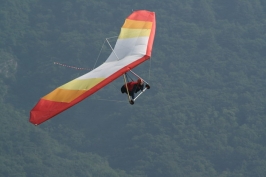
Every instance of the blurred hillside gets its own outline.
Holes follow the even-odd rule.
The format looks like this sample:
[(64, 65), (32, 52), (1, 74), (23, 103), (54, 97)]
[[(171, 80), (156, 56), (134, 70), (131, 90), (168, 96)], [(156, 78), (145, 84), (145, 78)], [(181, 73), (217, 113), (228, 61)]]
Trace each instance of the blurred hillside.
[[(38, 177), (53, 176), (100, 176), (174, 177), (179, 176), (194, 177), (198, 176), (239, 177), (243, 176), (258, 177), (265, 176), (266, 154), (266, 118), (266, 80), (266, 33), (266, 3), (262, 0), (226, 0), (222, 1), (204, 0), (168, 0), (161, 2), (150, 0), (143, 2), (124, 0), (102, 1), (68, 0), (60, 1), (26, 0), (22, 2), (17, 0), (0, 1), (0, 14), (0, 110), (0, 176)], [(93, 68), (99, 54), (105, 38), (118, 35), (125, 18), (134, 10), (144, 9), (156, 12), (157, 25), (155, 41), (151, 60), (133, 70), (146, 79), (151, 85), (151, 89), (141, 96), (133, 106), (128, 103), (125, 96), (120, 93), (120, 88), (124, 80), (120, 78), (81, 103), (37, 127), (31, 125), (28, 121), (29, 112), (40, 98), (55, 88), (87, 72), (86, 70), (77, 70), (53, 64), (57, 62), (79, 67)], [(100, 65), (111, 52), (105, 45), (96, 64)]]

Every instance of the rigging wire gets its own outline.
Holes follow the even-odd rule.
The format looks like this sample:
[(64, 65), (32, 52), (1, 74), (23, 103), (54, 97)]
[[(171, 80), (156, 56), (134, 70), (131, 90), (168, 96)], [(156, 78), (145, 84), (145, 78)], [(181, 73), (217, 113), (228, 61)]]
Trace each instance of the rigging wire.
[(101, 54), (104, 47), (105, 42), (107, 41), (112, 50), (113, 51), (112, 47), (108, 41), (108, 39), (116, 38), (119, 36), (115, 36), (107, 38), (106, 37), (106, 41), (105, 39), (102, 45), (102, 46), (97, 58), (93, 67), (94, 70), (95, 68), (95, 67)]
[(105, 39), (102, 45), (101, 49), (95, 62), (93, 68), (94, 69), (98, 61), (100, 55), (103, 49), (105, 43)]
[(152, 61), (152, 57), (150, 57), (149, 68), (148, 78), (150, 82), (151, 74), (151, 67)]
[(74, 69), (79, 70), (89, 70), (89, 71), (92, 69), (88, 68), (83, 68), (69, 65), (64, 64), (57, 62), (55, 62), (52, 64), (61, 66)]
[(130, 77), (131, 76), (127, 74), (129, 73), (125, 73), (127, 80), (130, 80), (128, 78), (132, 79), (131, 80), (131, 81), (135, 81)]

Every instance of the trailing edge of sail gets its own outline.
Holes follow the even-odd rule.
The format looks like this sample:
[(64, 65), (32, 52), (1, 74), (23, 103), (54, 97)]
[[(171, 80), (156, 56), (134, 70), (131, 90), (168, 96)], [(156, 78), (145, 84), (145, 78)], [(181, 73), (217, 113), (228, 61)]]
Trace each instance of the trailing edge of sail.
[(40, 99), (39, 101), (31, 111), (29, 121), (34, 124), (37, 125), (51, 118), (81, 101), (91, 95), (128, 71), (150, 58), (154, 39), (156, 26), (155, 14), (156, 13), (144, 10), (137, 11), (134, 11), (131, 15), (127, 17), (122, 27), (113, 51), (103, 64), (91, 71), (57, 88)]

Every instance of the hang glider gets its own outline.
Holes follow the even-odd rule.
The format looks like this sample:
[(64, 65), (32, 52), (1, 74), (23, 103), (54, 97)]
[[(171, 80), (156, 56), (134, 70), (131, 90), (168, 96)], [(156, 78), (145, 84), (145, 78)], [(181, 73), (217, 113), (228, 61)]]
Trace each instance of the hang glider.
[(38, 125), (44, 122), (76, 104), (88, 97), (102, 88), (124, 74), (148, 59), (151, 57), (152, 48), (155, 35), (156, 23), (154, 12), (143, 10), (135, 11), (127, 17), (122, 27), (114, 48), (111, 54), (103, 64), (91, 71), (59, 87), (54, 90), (40, 99), (39, 101), (30, 112), (30, 117), (29, 121), (35, 125)]

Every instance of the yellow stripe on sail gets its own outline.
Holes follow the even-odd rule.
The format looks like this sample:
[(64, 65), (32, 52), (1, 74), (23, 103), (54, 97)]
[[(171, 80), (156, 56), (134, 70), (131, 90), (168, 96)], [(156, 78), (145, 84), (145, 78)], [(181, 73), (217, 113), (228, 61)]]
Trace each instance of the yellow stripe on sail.
[(133, 29), (123, 28), (122, 27), (121, 32), (118, 38), (120, 39), (131, 38), (138, 37), (142, 37), (149, 36), (151, 31), (150, 29)]
[(76, 79), (69, 82), (59, 87), (59, 88), (63, 89), (74, 90), (88, 90), (106, 78), (91, 78), (89, 79)]
[(143, 21), (139, 21), (127, 19), (126, 20), (123, 26), (121, 27), (124, 28), (139, 29), (151, 29), (152, 27), (152, 22)]
[(60, 102), (64, 102), (68, 103), (72, 101), (90, 89), (100, 82), (106, 78), (91, 78), (93, 79), (80, 80), (76, 79), (71, 81), (64, 85), (56, 89), (50, 93), (43, 97), (43, 99), (53, 101)]

